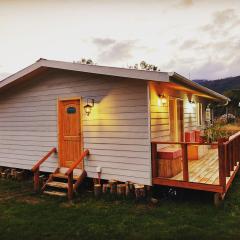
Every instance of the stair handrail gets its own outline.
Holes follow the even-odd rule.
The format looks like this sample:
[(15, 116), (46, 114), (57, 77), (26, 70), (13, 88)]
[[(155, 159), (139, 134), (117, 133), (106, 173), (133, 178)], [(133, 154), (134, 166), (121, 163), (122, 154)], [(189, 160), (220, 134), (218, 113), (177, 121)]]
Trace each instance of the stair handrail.
[(44, 163), (53, 153), (57, 153), (57, 149), (55, 147), (53, 148), (41, 159), (35, 164), (31, 170), (33, 172), (37, 171), (40, 167), (40, 165)]
[(34, 189), (37, 193), (39, 190), (39, 172), (41, 164), (43, 164), (53, 153), (57, 153), (57, 149), (55, 147), (53, 148), (41, 159), (35, 164), (31, 170), (34, 174)]
[(73, 184), (73, 170), (83, 161), (84, 157), (87, 157), (85, 156), (89, 155), (89, 151), (88, 149), (84, 151), (81, 155), (79, 159), (80, 160), (75, 161), (68, 170), (65, 174), (68, 178), (68, 199), (71, 201), (73, 197), (73, 189), (74, 191)]
[(77, 166), (81, 163), (85, 156), (86, 157), (88, 154), (89, 156), (89, 151), (88, 149), (84, 151), (81, 155), (79, 159), (80, 160), (78, 160), (73, 163), (65, 174), (67, 176), (69, 176)]

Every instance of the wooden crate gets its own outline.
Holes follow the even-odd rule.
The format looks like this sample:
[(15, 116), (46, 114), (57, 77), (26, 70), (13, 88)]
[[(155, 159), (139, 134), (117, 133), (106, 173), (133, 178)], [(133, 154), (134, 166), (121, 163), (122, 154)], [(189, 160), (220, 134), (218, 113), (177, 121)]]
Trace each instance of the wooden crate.
[(158, 162), (158, 176), (160, 177), (164, 177), (169, 178), (173, 177), (182, 171), (182, 157), (176, 157), (178, 158), (168, 159), (159, 159)]
[(204, 145), (188, 145), (188, 160), (198, 160), (208, 153), (208, 146)]

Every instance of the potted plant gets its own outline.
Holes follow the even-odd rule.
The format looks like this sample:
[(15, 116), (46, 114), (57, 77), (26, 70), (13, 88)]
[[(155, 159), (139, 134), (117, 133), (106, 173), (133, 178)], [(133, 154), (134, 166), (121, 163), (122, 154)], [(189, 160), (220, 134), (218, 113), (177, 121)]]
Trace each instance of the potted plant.
[[(227, 132), (223, 130), (222, 125), (218, 123), (216, 123), (208, 127), (204, 130), (204, 139), (206, 139), (206, 142), (211, 143), (213, 143), (224, 142), (228, 140), (228, 136)], [(217, 148), (217, 147), (216, 143), (215, 145), (211, 145), (211, 148)]]

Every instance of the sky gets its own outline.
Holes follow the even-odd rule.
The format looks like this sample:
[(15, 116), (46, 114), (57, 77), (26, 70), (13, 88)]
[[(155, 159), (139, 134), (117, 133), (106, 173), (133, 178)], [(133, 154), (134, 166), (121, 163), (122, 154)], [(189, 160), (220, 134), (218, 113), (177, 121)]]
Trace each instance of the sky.
[(144, 60), (159, 67), (161, 71), (174, 71), (192, 79), (218, 79), (226, 77), (240, 75), (240, 0), (116, 0), (4, 0), (0, 0), (0, 79), (12, 74), (33, 63), (40, 58), (64, 61), (77, 61), (83, 58), (90, 58), (99, 65), (126, 67)]

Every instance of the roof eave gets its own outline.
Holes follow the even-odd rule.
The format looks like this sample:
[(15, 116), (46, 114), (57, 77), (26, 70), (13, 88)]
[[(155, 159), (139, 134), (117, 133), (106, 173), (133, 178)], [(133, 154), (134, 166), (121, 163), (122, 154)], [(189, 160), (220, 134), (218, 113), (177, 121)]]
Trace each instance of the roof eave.
[(179, 74), (175, 72), (169, 72), (170, 80), (170, 81), (174, 82), (174, 80), (178, 80), (176, 81), (179, 82), (197, 90), (198, 91), (204, 93), (217, 100), (218, 101), (225, 103), (230, 101), (230, 99), (229, 98), (214, 91), (203, 86), (202, 86), (195, 82), (190, 80)]
[(57, 69), (70, 71), (74, 71), (93, 74), (98, 74), (102, 75), (120, 77), (124, 78), (139, 79), (149, 81), (169, 82), (169, 76), (167, 72), (160, 72), (140, 70), (124, 68), (111, 67), (105, 66), (91, 65), (76, 63), (67, 62), (50, 60), (43, 59), (39, 59), (33, 64), (4, 79), (0, 83), (0, 89), (25, 76), (38, 69), (42, 68)]

